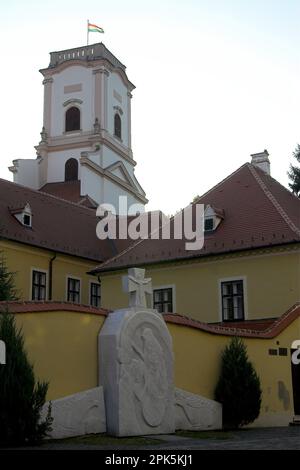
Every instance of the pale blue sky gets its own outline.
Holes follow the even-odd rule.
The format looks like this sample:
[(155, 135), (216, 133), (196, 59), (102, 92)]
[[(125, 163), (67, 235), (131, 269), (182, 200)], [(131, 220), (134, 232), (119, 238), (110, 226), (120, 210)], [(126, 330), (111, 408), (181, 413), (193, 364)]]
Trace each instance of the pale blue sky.
[(90, 34), (91, 43), (101, 41), (126, 65), (129, 78), (136, 86), (133, 99), (133, 146), (134, 156), (138, 163), (136, 173), (151, 202), (149, 209), (159, 208), (168, 213), (186, 205), (195, 195), (203, 192), (250, 159), (249, 155), (267, 148), (270, 154), (272, 175), (286, 186), (287, 180), (286, 173), (292, 152), (300, 138), (300, 122), (298, 110), (300, 105), (300, 0), (231, 0), (139, 1), (133, 0), (108, 2), (100, 1), (54, 0), (50, 2), (11, 0), (0, 5), (0, 33), (2, 112), (0, 119), (1, 139), (1, 158), (0, 177), (12, 179), (6, 168), (14, 157), (35, 157), (33, 146), (38, 143), (42, 122), (42, 77), (37, 70), (49, 64), (48, 52), (86, 44), (86, 18), (106, 29), (104, 35)]

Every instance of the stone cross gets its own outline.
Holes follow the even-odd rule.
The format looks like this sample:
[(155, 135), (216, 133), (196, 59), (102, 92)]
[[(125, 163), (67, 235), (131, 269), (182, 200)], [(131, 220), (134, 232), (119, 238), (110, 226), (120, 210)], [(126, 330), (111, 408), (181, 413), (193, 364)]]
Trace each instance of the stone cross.
[(146, 294), (152, 295), (152, 285), (151, 278), (145, 278), (145, 269), (131, 268), (128, 271), (128, 275), (122, 277), (123, 286), (123, 290), (129, 293), (129, 307), (140, 307), (147, 308)]

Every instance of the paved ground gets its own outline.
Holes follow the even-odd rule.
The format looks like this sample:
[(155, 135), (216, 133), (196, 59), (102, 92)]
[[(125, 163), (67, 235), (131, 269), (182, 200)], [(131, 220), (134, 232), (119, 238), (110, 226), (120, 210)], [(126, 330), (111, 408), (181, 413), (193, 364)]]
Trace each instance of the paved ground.
[(257, 450), (271, 450), (273, 449), (282, 450), (286, 449), (291, 450), (300, 450), (300, 426), (296, 427), (274, 428), (267, 428), (249, 429), (232, 432), (229, 439), (201, 439), (171, 435), (153, 436), (153, 438), (161, 440), (159, 444), (155, 445), (140, 446), (108, 445), (103, 446), (61, 442), (50, 443), (46, 443), (39, 447), (39, 449), (52, 450), (101, 450), (152, 450), (156, 451), (167, 450), (177, 450), (181, 451), (194, 450)]

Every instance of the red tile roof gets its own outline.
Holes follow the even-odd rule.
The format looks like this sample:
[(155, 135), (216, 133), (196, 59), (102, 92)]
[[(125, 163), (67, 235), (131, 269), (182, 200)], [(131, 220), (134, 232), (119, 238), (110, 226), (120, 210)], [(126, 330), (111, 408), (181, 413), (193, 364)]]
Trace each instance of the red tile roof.
[(150, 239), (140, 240), (113, 258), (103, 263), (97, 268), (96, 272), (112, 271), (138, 265), (143, 266), (148, 264), (194, 258), (265, 247), (269, 247), (300, 242), (300, 200), (270, 176), (251, 164), (246, 163), (236, 171), (198, 199), (196, 202), (215, 207), (222, 211), (224, 217), (216, 230), (205, 235), (204, 247), (197, 251), (186, 251), (185, 246), (186, 240), (158, 240)]
[[(121, 241), (99, 240), (96, 235), (96, 227), (98, 220), (96, 216), (96, 211), (42, 192), (31, 189), (5, 180), (0, 179), (0, 237), (6, 239), (57, 252), (79, 257), (98, 262), (106, 260), (127, 247), (133, 241), (127, 240)], [(29, 202), (33, 215), (32, 228), (24, 226), (19, 222), (13, 214), (16, 208), (23, 208)]]
[[(204, 323), (179, 314), (163, 314), (165, 322), (197, 329), (213, 334), (229, 336), (251, 337), (265, 339), (271, 339), (277, 336), (293, 322), (300, 317), (300, 302), (298, 302), (280, 317), (276, 319), (257, 321), (245, 321), (241, 323), (220, 324), (220, 325)], [(0, 312), (5, 312), (8, 308), (11, 313), (36, 313), (60, 311), (87, 313), (98, 315), (106, 316), (112, 311), (105, 309), (99, 309), (85, 305), (75, 304), (68, 302), (59, 302), (53, 301), (39, 302), (35, 301), (19, 302), (12, 301), (10, 302), (0, 302)]]
[(229, 328), (228, 327), (236, 329), (244, 329), (258, 331), (263, 331), (269, 328), (274, 322), (277, 318), (278, 317), (274, 318), (270, 318), (255, 320), (236, 321), (224, 322), (219, 322), (211, 324), (212, 326), (216, 326), (218, 327), (220, 326)]
[(110, 310), (104, 309), (100, 309), (93, 307), (85, 305), (68, 302), (46, 301), (11, 301), (7, 302), (2, 300), (0, 303), (0, 312), (4, 312), (8, 309), (10, 313), (36, 313), (45, 312), (68, 311), (82, 313), (87, 313), (105, 316), (107, 316)]
[(92, 209), (96, 209), (98, 205), (93, 199), (88, 196), (80, 196), (80, 180), (77, 181), (73, 181), (52, 183), (48, 183), (41, 188), (40, 191), (46, 193), (53, 195), (58, 197), (78, 204), (83, 205)]
[(271, 339), (277, 336), (295, 320), (300, 317), (300, 302), (298, 302), (280, 317), (276, 319), (265, 320), (254, 322), (256, 321), (246, 321), (238, 323), (218, 324), (220, 325), (213, 324), (209, 324), (202, 322), (177, 314), (164, 314), (164, 318), (166, 322), (198, 329), (213, 334), (231, 336), (250, 337), (266, 339)]

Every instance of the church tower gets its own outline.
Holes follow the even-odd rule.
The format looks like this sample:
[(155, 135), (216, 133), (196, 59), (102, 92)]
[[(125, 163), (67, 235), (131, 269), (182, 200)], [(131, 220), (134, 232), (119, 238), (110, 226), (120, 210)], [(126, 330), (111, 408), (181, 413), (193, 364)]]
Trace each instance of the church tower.
[(131, 99), (134, 86), (127, 77), (126, 68), (102, 43), (50, 53), (50, 65), (40, 71), (44, 78), (44, 103), (43, 124), (40, 141), (36, 147), (37, 159), (16, 159), (10, 169), (14, 175), (14, 182), (40, 190), (93, 207), (101, 203), (111, 203), (118, 209), (118, 196), (127, 196), (128, 205), (135, 203), (144, 205), (148, 202), (145, 193), (134, 175), (135, 162), (133, 158), (131, 143)]

